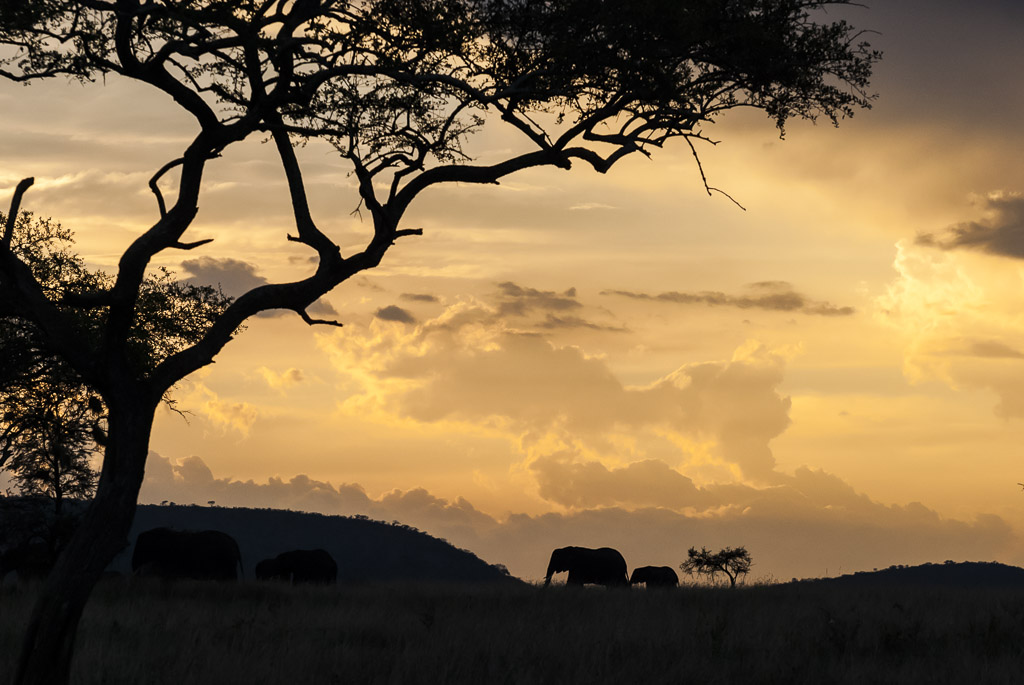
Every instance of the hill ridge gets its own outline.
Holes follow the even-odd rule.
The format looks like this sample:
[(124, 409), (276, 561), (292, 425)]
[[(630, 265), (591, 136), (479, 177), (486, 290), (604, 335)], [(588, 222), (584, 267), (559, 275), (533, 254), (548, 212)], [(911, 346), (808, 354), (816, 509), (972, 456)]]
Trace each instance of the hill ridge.
[(167, 527), (185, 530), (215, 529), (227, 533), (237, 540), (242, 554), (243, 576), (251, 579), (256, 562), (291, 549), (325, 548), (339, 564), (338, 582), (424, 581), (455, 582), (522, 582), (508, 574), (504, 566), (486, 562), (473, 553), (407, 524), (375, 520), (363, 515), (346, 516), (266, 508), (230, 507), (173, 504), (163, 505), (138, 505), (129, 538), (131, 544), (111, 563), (110, 570), (128, 574), (135, 540), (140, 532), (157, 527)]
[(827, 584), (857, 587), (906, 586), (922, 586), (980, 588), (1024, 588), (1024, 568), (993, 561), (989, 562), (973, 561), (956, 562), (949, 560), (939, 563), (929, 562), (912, 566), (899, 564), (872, 571), (862, 571), (835, 577), (795, 580), (795, 584)]

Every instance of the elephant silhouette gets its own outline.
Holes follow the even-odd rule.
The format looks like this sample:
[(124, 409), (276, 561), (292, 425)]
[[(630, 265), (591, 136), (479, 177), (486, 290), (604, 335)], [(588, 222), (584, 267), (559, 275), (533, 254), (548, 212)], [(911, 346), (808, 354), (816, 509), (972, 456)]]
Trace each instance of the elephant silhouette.
[(645, 566), (634, 569), (629, 581), (630, 585), (644, 584), (647, 589), (670, 587), (676, 587), (679, 582), (678, 576), (673, 568), (666, 566)]
[(132, 569), (135, 574), (169, 579), (236, 580), (242, 568), (240, 551), (236, 541), (229, 535), (217, 530), (195, 531), (180, 531), (167, 528), (156, 528), (139, 533), (132, 558)]
[(281, 553), (274, 558), (260, 561), (255, 568), (256, 578), (262, 580), (278, 580), (289, 581), (294, 584), (303, 583), (317, 583), (328, 584), (336, 582), (338, 569), (337, 563), (329, 553), (321, 548), (310, 550), (294, 550)]
[(607, 547), (597, 549), (570, 546), (553, 550), (547, 570), (544, 586), (549, 586), (553, 573), (568, 571), (567, 585), (598, 584), (608, 586), (622, 586), (628, 584), (626, 562), (619, 551)]

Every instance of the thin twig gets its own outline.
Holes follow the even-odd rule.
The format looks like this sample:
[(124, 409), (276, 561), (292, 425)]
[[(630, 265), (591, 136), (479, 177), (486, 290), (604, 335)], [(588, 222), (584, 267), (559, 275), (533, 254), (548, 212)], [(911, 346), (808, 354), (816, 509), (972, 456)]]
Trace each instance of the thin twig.
[(689, 135), (685, 135), (684, 138), (690, 148), (697, 165), (704, 186), (708, 195), (711, 196), (713, 192), (720, 193), (731, 201), (742, 210), (746, 211), (745, 207), (727, 193), (717, 188), (709, 186), (698, 154), (691, 140)]

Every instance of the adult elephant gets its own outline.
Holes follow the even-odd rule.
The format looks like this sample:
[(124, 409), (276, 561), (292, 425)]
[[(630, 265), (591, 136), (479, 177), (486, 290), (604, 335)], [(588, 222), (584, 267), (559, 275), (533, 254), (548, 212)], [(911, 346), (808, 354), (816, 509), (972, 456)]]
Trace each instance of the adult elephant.
[(668, 566), (645, 566), (634, 569), (629, 581), (630, 585), (644, 584), (647, 589), (653, 588), (676, 587), (679, 582), (678, 576), (674, 569)]
[(546, 575), (545, 586), (549, 585), (553, 574), (559, 572), (568, 571), (567, 585), (598, 584), (608, 586), (618, 586), (627, 584), (626, 562), (621, 554), (617, 550), (607, 547), (595, 549), (573, 546), (556, 549), (552, 552)]
[(258, 563), (255, 568), (256, 578), (262, 580), (280, 580), (289, 581), (294, 584), (303, 583), (319, 583), (328, 584), (336, 582), (338, 569), (337, 564), (331, 555), (323, 549), (314, 549), (310, 550), (295, 550), (284, 552), (271, 559), (266, 559)]
[(56, 559), (56, 554), (46, 542), (41, 540), (30, 540), (22, 543), (0, 553), (0, 581), (4, 578), (8, 572), (14, 572), (19, 580), (23, 582), (45, 578), (49, 573)]
[(180, 531), (167, 528), (156, 528), (139, 533), (132, 558), (132, 569), (135, 574), (171, 579), (236, 580), (241, 569), (241, 557), (238, 545), (230, 535), (217, 530), (193, 531)]

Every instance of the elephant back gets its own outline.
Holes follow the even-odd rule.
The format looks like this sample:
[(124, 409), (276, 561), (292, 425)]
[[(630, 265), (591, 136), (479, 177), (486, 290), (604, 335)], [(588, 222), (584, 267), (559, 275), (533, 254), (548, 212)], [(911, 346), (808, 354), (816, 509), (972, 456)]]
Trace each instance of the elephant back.
[(606, 547), (596, 549), (574, 546), (555, 549), (552, 553), (546, 576), (545, 584), (549, 584), (552, 574), (568, 570), (567, 585), (598, 584), (608, 586), (620, 586), (628, 584), (627, 566), (624, 558), (618, 550)]
[(641, 567), (637, 567), (630, 578), (630, 585), (644, 584), (646, 588), (661, 587), (674, 587), (678, 585), (678, 576), (673, 568), (666, 566), (645, 566)]
[(327, 551), (322, 549), (311, 550), (294, 550), (283, 552), (272, 559), (266, 559), (257, 564), (256, 571), (257, 578), (264, 580), (283, 580), (295, 583), (336, 583), (338, 568), (337, 563)]
[(241, 555), (236, 541), (229, 535), (221, 531), (212, 530), (198, 531), (179, 531), (167, 528), (157, 528), (139, 533), (132, 558), (132, 568), (134, 573), (172, 579), (183, 579), (236, 580), (241, 567)]

